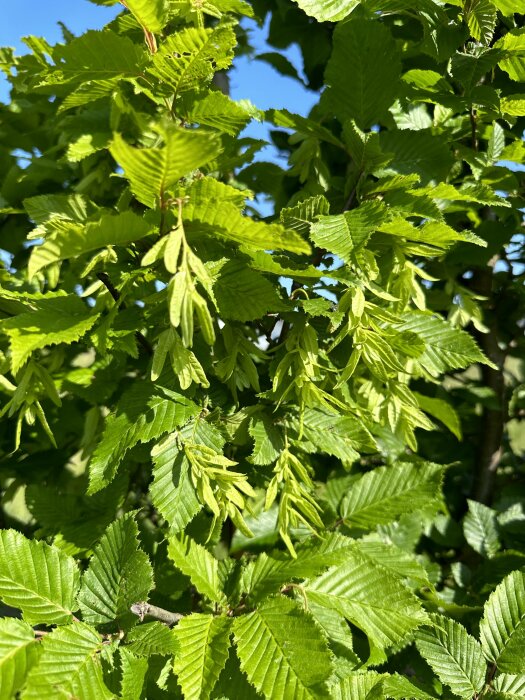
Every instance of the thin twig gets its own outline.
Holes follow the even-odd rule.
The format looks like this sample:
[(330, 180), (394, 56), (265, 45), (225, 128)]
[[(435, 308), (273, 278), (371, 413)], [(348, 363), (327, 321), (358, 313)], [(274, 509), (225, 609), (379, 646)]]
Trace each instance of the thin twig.
[(152, 617), (170, 626), (179, 622), (184, 616), (183, 614), (179, 613), (171, 612), (146, 602), (134, 603), (130, 608), (131, 612), (138, 616), (141, 621), (147, 616)]
[(479, 142), (477, 130), (477, 111), (472, 106), (469, 114), (470, 118), (471, 130), (471, 137), (472, 147), (475, 151), (479, 151)]
[[(116, 303), (119, 304), (119, 309), (125, 310), (126, 304), (120, 301), (121, 297), (120, 292), (115, 288), (106, 272), (98, 272), (97, 277), (105, 286)], [(153, 348), (147, 339), (138, 329), (135, 333), (137, 341), (148, 355), (153, 355)]]

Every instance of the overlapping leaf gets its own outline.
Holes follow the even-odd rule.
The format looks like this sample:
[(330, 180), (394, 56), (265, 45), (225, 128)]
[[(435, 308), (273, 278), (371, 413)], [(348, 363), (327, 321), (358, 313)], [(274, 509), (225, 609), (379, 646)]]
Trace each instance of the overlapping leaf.
[(79, 570), (73, 558), (63, 553), (58, 549), (45, 543), (26, 539), (22, 534), (12, 530), (2, 530), (0, 534), (0, 599), (9, 605), (21, 609), (25, 620), (30, 623), (36, 624), (40, 623), (61, 624), (71, 621), (73, 612), (77, 609), (76, 596), (79, 585)]

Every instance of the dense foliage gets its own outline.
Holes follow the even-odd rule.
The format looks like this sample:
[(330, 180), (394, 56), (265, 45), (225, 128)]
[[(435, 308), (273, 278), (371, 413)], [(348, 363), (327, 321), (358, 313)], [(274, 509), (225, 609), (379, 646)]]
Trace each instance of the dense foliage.
[[(3, 491), (0, 539), (0, 697), (28, 699), (281, 699), (480, 698), (499, 700), (525, 698), (525, 570), (523, 322), (524, 315), (522, 210), (524, 202), (525, 48), (525, 0), (138, 0), (122, 0), (122, 13), (105, 28), (50, 46), (43, 38), (27, 37), (28, 55), (0, 50), (0, 65), (11, 82), (11, 102), (0, 106), (0, 391), (0, 478)], [(320, 94), (308, 119), (282, 108), (263, 113), (249, 102), (230, 99), (225, 73), (237, 54), (251, 52), (245, 17), (268, 20), (270, 50), (261, 58)], [(273, 145), (290, 160), (287, 170), (256, 157), (264, 142), (241, 135), (252, 118), (273, 123)], [(305, 71), (298, 71), (282, 53), (293, 42), (301, 48)], [(276, 215), (264, 218), (259, 205), (266, 199), (274, 203)]]

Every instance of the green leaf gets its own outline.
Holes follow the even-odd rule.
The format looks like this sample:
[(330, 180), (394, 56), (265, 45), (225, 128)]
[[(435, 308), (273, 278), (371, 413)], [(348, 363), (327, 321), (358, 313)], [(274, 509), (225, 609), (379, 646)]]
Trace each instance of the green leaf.
[(294, 231), (287, 230), (279, 224), (267, 224), (242, 215), (239, 209), (239, 196), (242, 204), (245, 196), (229, 187), (225, 189), (209, 178), (204, 178), (196, 181), (188, 191), (189, 201), (184, 207), (183, 212), (184, 220), (198, 223), (198, 228), (212, 237), (222, 237), (247, 247), (265, 250), (271, 249), (278, 250), (285, 250), (298, 253), (310, 253), (310, 247), (306, 241)]
[(28, 266), (28, 273), (30, 278), (37, 274), (43, 268), (60, 260), (71, 258), (76, 258), (88, 252), (108, 246), (123, 246), (131, 242), (142, 238), (152, 231), (152, 225), (132, 212), (128, 211), (118, 215), (105, 215), (99, 221), (88, 223), (84, 226), (71, 222), (66, 222), (53, 234), (44, 240), (43, 244), (33, 248)]
[(473, 549), (483, 556), (490, 558), (495, 555), (500, 548), (497, 515), (495, 511), (481, 503), (472, 500), (468, 500), (468, 505), (469, 511), (465, 517), (463, 523), (463, 529), (466, 540)]
[(10, 319), (1, 321), (0, 329), (9, 336), (10, 343), (12, 372), (16, 372), (23, 366), (34, 350), (39, 350), (51, 345), (56, 345), (62, 343), (70, 344), (77, 341), (91, 329), (98, 317), (87, 306), (76, 294), (52, 296), (48, 293), (45, 298), (34, 303), (30, 312), (20, 314)]
[(150, 495), (153, 503), (158, 512), (167, 520), (173, 533), (183, 530), (186, 526), (201, 509), (202, 505), (197, 496), (191, 478), (191, 466), (187, 458), (179, 448), (176, 435), (172, 434), (152, 449), (153, 467), (153, 481), (150, 487)]
[(217, 603), (224, 604), (226, 600), (223, 590), (223, 582), (222, 571), (219, 561), (203, 546), (194, 541), (186, 535), (183, 534), (169, 538), (168, 554), (178, 569), (188, 576), (199, 592)]
[(132, 512), (110, 525), (96, 548), (88, 568), (83, 575), (81, 588), (78, 599), (84, 622), (95, 625), (116, 622), (121, 630), (133, 625), (138, 618), (130, 611), (130, 605), (146, 600), (153, 585), (153, 572), (147, 554), (139, 549), (138, 528)]
[(501, 673), (499, 673), (494, 680), (494, 688), (497, 692), (502, 694), (502, 700), (520, 700), (525, 693), (525, 675), (512, 675)]
[(325, 684), (331, 673), (330, 655), (323, 636), (309, 615), (305, 613), (295, 601), (285, 598), (274, 598), (264, 602), (253, 612), (234, 619), (234, 630), (237, 652), (243, 670), (257, 690), (273, 700), (287, 700), (292, 697), (296, 700), (316, 700), (329, 697)]
[[(525, 28), (519, 28), (508, 31), (494, 46), (502, 49), (505, 53), (505, 58), (498, 63), (499, 67), (507, 73), (512, 80), (519, 82), (525, 82)], [(523, 10), (525, 12), (525, 3)]]
[(417, 392), (413, 392), (420, 408), (433, 417), (441, 421), (454, 435), (458, 440), (462, 440), (461, 426), (459, 416), (451, 404), (441, 399), (425, 396)]
[(61, 697), (67, 698), (78, 697), (84, 700), (110, 700), (115, 697), (104, 684), (100, 659), (103, 642), (102, 637), (91, 627), (78, 621), (72, 624), (55, 630), (42, 640), (42, 651), (37, 665), (33, 667), (28, 677), (26, 690), (23, 695), (24, 700), (40, 700)]
[(40, 650), (39, 646), (36, 642), (33, 629), (23, 621), (11, 618), (0, 619), (0, 697), (8, 699), (15, 696), (23, 686), (28, 673), (37, 661)]
[(228, 260), (220, 268), (220, 272), (215, 281), (213, 287), (221, 318), (242, 321), (247, 321), (263, 317), (269, 312), (275, 312), (286, 308), (278, 295), (274, 285), (261, 274), (245, 265), (239, 260)]
[(342, 501), (340, 509), (341, 516), (349, 524), (368, 529), (390, 522), (404, 513), (414, 511), (424, 507), (440, 497), (440, 489), (443, 476), (443, 467), (430, 463), (398, 463), (391, 466), (377, 468), (361, 476), (353, 482), (348, 493)]
[(486, 45), (490, 44), (496, 24), (497, 18), (497, 13), (496, 8), (490, 0), (463, 0), (464, 14), (467, 23), (472, 37), (478, 41)]
[(198, 28), (194, 27), (183, 29), (169, 36), (163, 41), (153, 59), (153, 63), (149, 73), (170, 87), (176, 95), (191, 90), (200, 89), (208, 84), (212, 79), (216, 71), (228, 69), (233, 58), (233, 50), (237, 42), (233, 28), (228, 24), (219, 24), (213, 29)]
[(126, 648), (134, 654), (140, 657), (158, 655), (164, 656), (176, 654), (180, 648), (173, 630), (161, 623), (156, 621), (150, 623), (142, 624), (135, 627), (126, 635)]
[(379, 172), (386, 174), (397, 174), (410, 175), (414, 173), (419, 174), (422, 185), (432, 181), (445, 180), (454, 162), (450, 148), (442, 137), (436, 136), (426, 130), (415, 131), (405, 130), (390, 130), (379, 133), (381, 149), (392, 156), (390, 163)]
[(310, 230), (311, 240), (320, 248), (325, 249), (341, 258), (344, 262), (349, 262), (352, 251), (363, 247), (377, 227), (383, 222), (387, 215), (385, 208), (377, 202), (366, 202), (357, 209), (337, 215), (327, 216), (319, 216), (317, 222), (313, 223)]
[(210, 614), (201, 614), (193, 613), (180, 621), (175, 630), (175, 635), (179, 643), (181, 651), (175, 658), (174, 669), (186, 700), (207, 700), (211, 693), (227, 661), (230, 643), (231, 625), (231, 619), (225, 616), (217, 617)]
[(282, 433), (268, 416), (263, 414), (255, 416), (250, 423), (249, 431), (250, 435), (254, 440), (254, 447), (250, 459), (253, 464), (260, 465), (268, 465), (277, 460), (281, 452), (284, 448), (284, 438)]
[(162, 31), (167, 19), (168, 5), (166, 0), (126, 0), (126, 6), (136, 18), (141, 26), (153, 33), (158, 33)]
[(405, 321), (395, 329), (399, 331), (410, 331), (417, 334), (425, 344), (425, 349), (415, 362), (425, 371), (434, 377), (438, 377), (447, 370), (464, 368), (475, 362), (480, 362), (492, 366), (475, 342), (469, 333), (455, 328), (437, 315), (413, 312), (405, 315)]
[(120, 134), (115, 134), (110, 149), (112, 155), (124, 171), (125, 176), (130, 182), (132, 192), (139, 201), (153, 209), (159, 201), (163, 201), (168, 191), (176, 185), (179, 179), (207, 163), (219, 154), (220, 146), (219, 141), (214, 134), (198, 131), (172, 127), (164, 132), (165, 146), (158, 148), (135, 148), (126, 143)]
[(89, 494), (96, 493), (112, 481), (116, 474), (119, 465), (129, 449), (139, 443), (146, 443), (176, 429), (184, 424), (199, 412), (198, 406), (188, 399), (179, 394), (146, 382), (137, 382), (130, 390), (125, 393), (117, 404), (115, 412), (107, 418), (102, 438), (94, 452), (90, 464), (90, 479)]
[(12, 530), (2, 530), (0, 534), (0, 598), (7, 604), (20, 609), (26, 621), (32, 624), (62, 624), (71, 621), (73, 611), (77, 609), (76, 596), (79, 585), (79, 570), (73, 558), (50, 546), (45, 543), (26, 539), (22, 534)]
[(193, 122), (218, 129), (223, 132), (235, 136), (245, 127), (252, 117), (252, 113), (255, 108), (249, 109), (247, 105), (232, 100), (221, 92), (211, 92), (202, 99), (196, 102), (192, 101), (193, 104), (187, 115), (187, 120)]
[(407, 634), (420, 625), (426, 623), (428, 618), (417, 598), (397, 577), (392, 575), (380, 565), (373, 563), (355, 549), (347, 551), (345, 561), (332, 567), (305, 586), (307, 598), (322, 606), (336, 610), (367, 634), (374, 646), (384, 648), (400, 642)]
[(120, 646), (119, 651), (121, 666), (121, 687), (120, 697), (124, 700), (140, 700), (145, 679), (148, 668), (148, 660), (135, 655), (126, 647)]
[(501, 582), (492, 593), (485, 605), (483, 617), (480, 624), (480, 636), (484, 654), (492, 662), (496, 664), (499, 670), (509, 674), (525, 673), (525, 657), (523, 653), (525, 642), (525, 571), (514, 571)]
[(286, 228), (297, 231), (300, 235), (309, 236), (311, 225), (320, 215), (327, 215), (329, 212), (329, 203), (323, 195), (318, 195), (304, 200), (293, 207), (281, 209), (280, 216), (281, 221)]
[(342, 142), (328, 129), (320, 124), (312, 118), (307, 118), (284, 109), (278, 110), (268, 110), (266, 113), (266, 119), (276, 125), (288, 129), (292, 129), (305, 136), (309, 136), (332, 144), (340, 148), (344, 148)]
[(360, 4), (360, 0), (294, 0), (305, 13), (313, 17), (320, 22), (330, 21), (335, 22), (346, 17)]
[(467, 700), (476, 695), (484, 686), (486, 671), (486, 665), (480, 644), (475, 638), (468, 634), (465, 628), (457, 622), (440, 615), (431, 615), (433, 626), (423, 627), (416, 632), (416, 643), (418, 650), (434, 671), (441, 681), (451, 689), (454, 694)]
[(359, 671), (346, 674), (343, 678), (338, 679), (335, 683), (331, 684), (331, 696), (336, 700), (378, 700), (385, 697), (382, 691), (382, 676), (374, 672)]
[(354, 119), (360, 128), (366, 129), (381, 120), (396, 97), (398, 84), (401, 73), (401, 63), (396, 44), (387, 26), (370, 19), (357, 19), (352, 21), (338, 25), (334, 33), (334, 45), (332, 54), (327, 66), (325, 76), (328, 87), (323, 96), (326, 105), (342, 123), (348, 119)]
[(133, 77), (140, 74), (147, 60), (146, 52), (142, 47), (132, 42), (129, 38), (121, 36), (108, 29), (100, 31), (91, 30), (79, 37), (66, 44), (58, 44), (53, 53), (56, 64), (56, 70), (49, 73), (43, 82), (47, 84), (63, 83), (69, 81), (81, 83), (92, 80), (100, 81), (123, 77)]

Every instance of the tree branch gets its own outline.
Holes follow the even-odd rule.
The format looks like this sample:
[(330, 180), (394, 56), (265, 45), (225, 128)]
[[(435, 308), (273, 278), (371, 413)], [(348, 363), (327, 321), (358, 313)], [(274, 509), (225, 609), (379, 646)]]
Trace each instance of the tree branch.
[(130, 608), (131, 612), (138, 616), (141, 621), (147, 616), (152, 617), (170, 626), (179, 622), (184, 616), (183, 614), (171, 612), (159, 607), (150, 604), (146, 602), (139, 602), (134, 604)]

